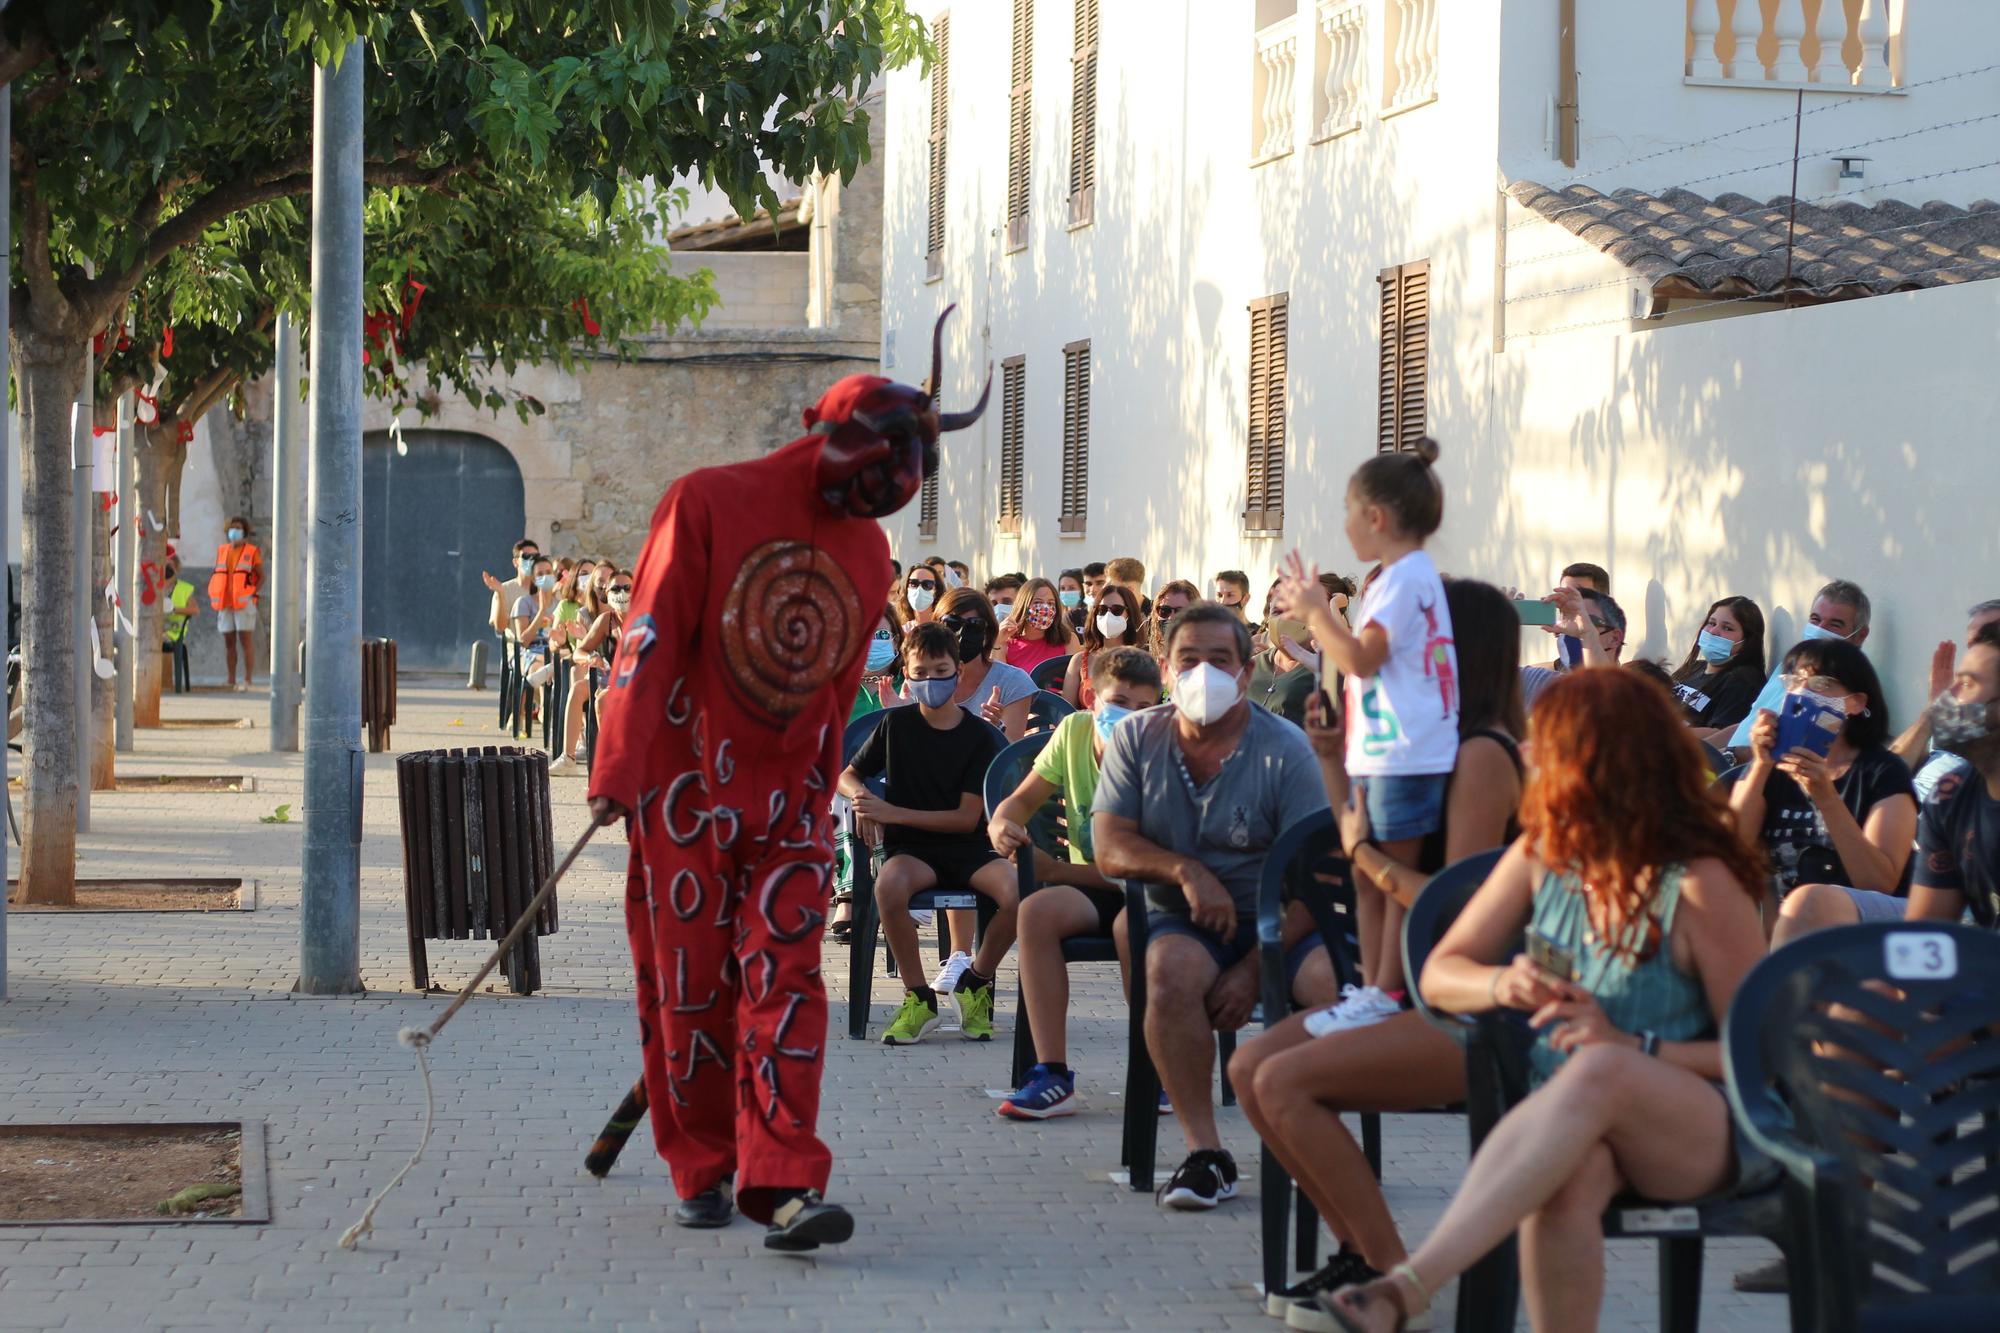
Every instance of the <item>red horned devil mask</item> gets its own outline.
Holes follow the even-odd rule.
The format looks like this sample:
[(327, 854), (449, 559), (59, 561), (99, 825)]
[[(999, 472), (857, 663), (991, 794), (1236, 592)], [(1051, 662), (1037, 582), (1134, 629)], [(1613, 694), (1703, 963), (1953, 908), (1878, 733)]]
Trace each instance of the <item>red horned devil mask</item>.
[(840, 379), (803, 418), (811, 432), (826, 437), (817, 460), (817, 483), (824, 500), (836, 510), (858, 518), (884, 518), (905, 506), (938, 467), (940, 435), (970, 426), (983, 415), (990, 393), (991, 373), (976, 405), (966, 413), (939, 412), (936, 397), (941, 385), (941, 330), (955, 306), (948, 306), (934, 327), (930, 376), (922, 388), (912, 388), (880, 376), (856, 375)]

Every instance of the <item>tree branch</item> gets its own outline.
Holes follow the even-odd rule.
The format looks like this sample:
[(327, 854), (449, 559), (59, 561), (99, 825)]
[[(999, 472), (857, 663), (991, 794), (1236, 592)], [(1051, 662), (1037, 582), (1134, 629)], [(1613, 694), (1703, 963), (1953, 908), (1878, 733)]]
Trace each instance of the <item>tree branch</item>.
[(177, 420), (189, 422), (197, 421), (219, 402), (241, 382), (242, 375), (232, 368), (219, 371), (208, 380), (197, 386), (184, 403), (176, 406), (174, 415)]
[(48, 58), (49, 52), (45, 38), (40, 33), (30, 32), (18, 47), (0, 45), (0, 84), (10, 84), (16, 82)]
[(22, 201), (22, 264), (30, 299), (30, 322), (39, 324), (44, 331), (61, 333), (76, 320), (76, 310), (62, 291), (53, 269), (51, 258), (51, 221), (49, 205), (36, 187), (35, 164), (19, 138), (12, 145), (13, 166)]

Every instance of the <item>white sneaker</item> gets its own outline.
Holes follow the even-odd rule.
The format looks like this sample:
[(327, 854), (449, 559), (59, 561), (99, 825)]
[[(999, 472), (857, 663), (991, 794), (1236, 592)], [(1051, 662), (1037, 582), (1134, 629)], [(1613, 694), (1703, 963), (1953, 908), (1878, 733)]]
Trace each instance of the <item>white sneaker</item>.
[(1308, 1015), (1303, 1024), (1310, 1036), (1318, 1037), (1368, 1026), (1394, 1016), (1401, 1011), (1401, 1005), (1375, 986), (1357, 987), (1344, 986), (1340, 1003)]
[(579, 774), (581, 766), (573, 757), (565, 754), (552, 761), (549, 765), (548, 771), (550, 776), (574, 776)]
[(931, 989), (940, 995), (952, 993), (963, 975), (971, 966), (972, 958), (964, 952), (954, 952), (942, 963), (936, 976), (931, 983)]

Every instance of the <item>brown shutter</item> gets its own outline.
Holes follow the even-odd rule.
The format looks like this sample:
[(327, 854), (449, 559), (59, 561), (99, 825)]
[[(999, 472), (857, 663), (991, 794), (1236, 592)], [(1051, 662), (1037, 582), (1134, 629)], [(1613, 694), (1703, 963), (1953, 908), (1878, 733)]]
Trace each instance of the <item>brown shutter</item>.
[(1085, 532), (1089, 449), (1090, 391), (1090, 342), (1083, 340), (1064, 346), (1061, 510), (1058, 529), (1065, 534)]
[(1378, 451), (1407, 450), (1427, 433), (1427, 389), (1429, 334), (1429, 261), (1419, 261), (1386, 269), (1379, 273), (1381, 336), (1378, 370)]
[(1280, 531), (1283, 525), (1285, 451), (1287, 436), (1286, 408), (1288, 317), (1288, 294), (1279, 294), (1255, 300), (1249, 307), (1251, 331), (1244, 527), (1252, 531)]
[(935, 279), (941, 276), (944, 241), (947, 162), (949, 35), (949, 14), (941, 14), (934, 20), (932, 31), (937, 57), (931, 72), (931, 107), (930, 111), (926, 279)]
[(1032, 111), (1033, 0), (1014, 0), (1010, 87), (1006, 249), (1012, 250), (1026, 246), (1028, 238), (1030, 203), (1030, 160)]
[(939, 500), (939, 481), (937, 473), (933, 472), (923, 481), (920, 492), (919, 537), (927, 539), (935, 539), (937, 535)]
[(1071, 155), (1069, 179), (1070, 223), (1077, 226), (1091, 221), (1094, 215), (1095, 171), (1097, 133), (1098, 0), (1075, 0), (1072, 65)]
[(1023, 502), (1025, 356), (1013, 356), (1002, 361), (1001, 448), (1001, 471), (998, 528), (1001, 533), (1018, 534), (1022, 529)]

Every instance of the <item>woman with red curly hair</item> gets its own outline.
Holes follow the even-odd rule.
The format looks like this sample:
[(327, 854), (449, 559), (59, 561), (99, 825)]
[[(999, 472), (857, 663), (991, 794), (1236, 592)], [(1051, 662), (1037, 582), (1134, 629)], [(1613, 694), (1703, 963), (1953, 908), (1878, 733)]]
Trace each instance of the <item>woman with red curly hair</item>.
[[(1508, 1008), (1528, 1013), (1537, 1037), (1530, 1058), (1536, 1088), (1487, 1138), (1437, 1229), (1406, 1262), (1379, 1279), (1320, 1297), (1326, 1312), (1348, 1330), (1395, 1331), (1428, 1306), (1430, 1295), (1519, 1228), (1521, 1273), (1528, 1314), (1535, 1330), (1597, 1328), (1603, 1291), (1601, 1214), (1614, 1196), (1628, 1192), (1673, 1202), (1698, 1199), (1733, 1186), (1745, 1166), (1721, 1089), (1720, 1022), (1740, 981), (1764, 951), (1756, 903), (1765, 868), (1740, 836), (1725, 800), (1712, 788), (1700, 750), (1664, 693), (1631, 673), (1598, 670), (1565, 676), (1537, 700), (1534, 767), (1522, 805), (1522, 833), (1432, 955), (1421, 979), (1422, 993), (1433, 1006), (1464, 1014)], [(1524, 930), (1545, 940), (1560, 977), (1512, 950)]]

